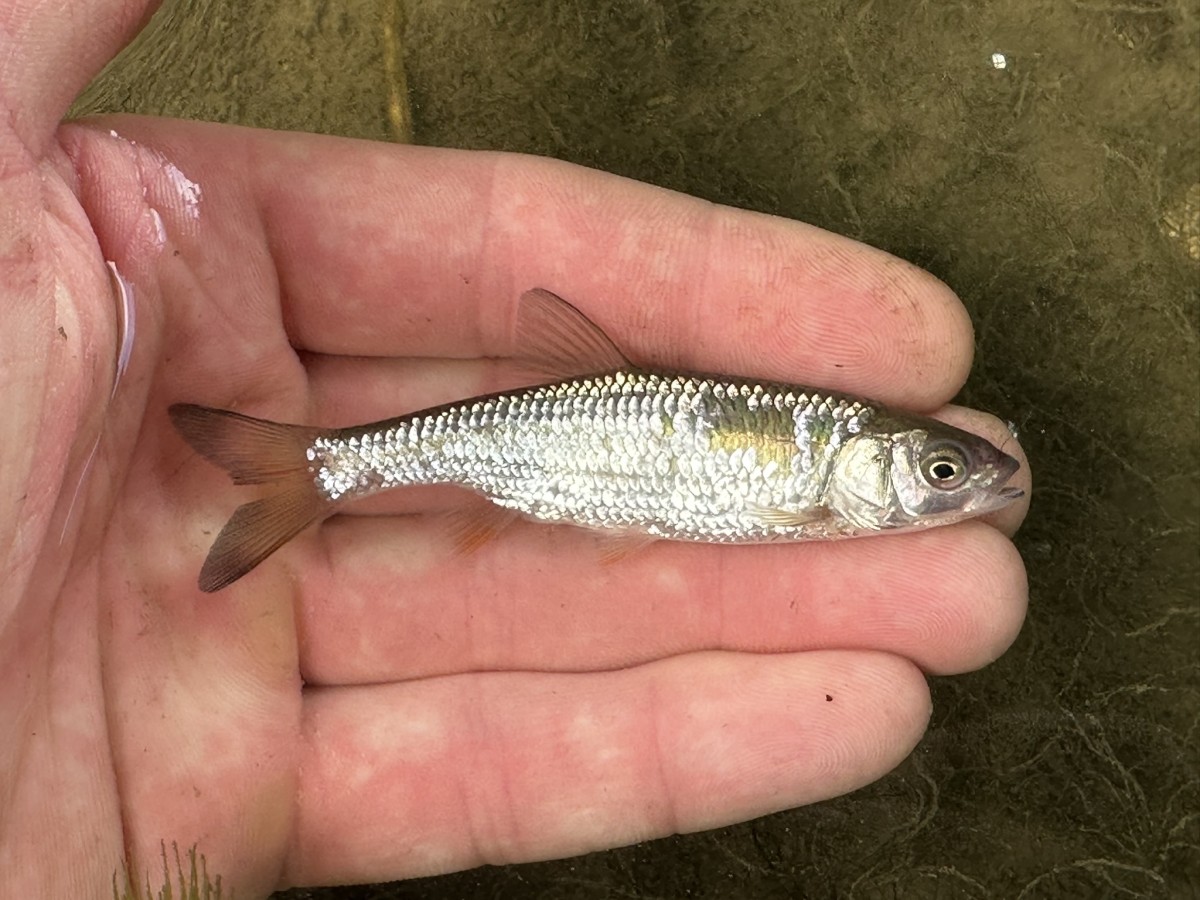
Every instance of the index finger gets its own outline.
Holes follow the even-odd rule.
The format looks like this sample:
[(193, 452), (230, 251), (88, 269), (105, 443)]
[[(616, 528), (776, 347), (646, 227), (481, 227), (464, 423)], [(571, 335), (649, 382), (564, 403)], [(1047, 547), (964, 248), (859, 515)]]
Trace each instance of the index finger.
[(972, 349), (970, 320), (952, 291), (932, 276), (881, 251), (798, 222), (733, 209), (559, 161), (508, 154), (388, 145), (317, 136), (270, 133), (175, 122), (171, 154), (206, 191), (243, 191), (258, 209), (278, 277), (283, 317), (293, 346), (316, 353), (361, 356), (501, 356), (511, 353), (516, 301), (524, 290), (542, 286), (566, 298), (607, 331), (632, 360), (647, 367), (676, 368), (775, 379), (862, 394), (907, 408), (934, 409), (958, 391), (969, 369)]
[[(324, 158), (319, 182), (264, 188), (272, 228), (287, 228), (289, 255), (277, 261), (288, 300), (290, 332), (295, 344), (317, 352), (380, 355), (502, 355), (509, 352), (514, 302), (529, 287), (546, 286), (586, 311), (638, 364), (759, 376), (847, 390), (917, 409), (940, 405), (959, 389), (970, 366), (973, 332), (958, 298), (932, 276), (881, 251), (800, 223), (713, 205), (684, 195), (556, 161), (511, 155), (340, 144)], [(298, 215), (309, 191), (316, 192), (331, 221)]]

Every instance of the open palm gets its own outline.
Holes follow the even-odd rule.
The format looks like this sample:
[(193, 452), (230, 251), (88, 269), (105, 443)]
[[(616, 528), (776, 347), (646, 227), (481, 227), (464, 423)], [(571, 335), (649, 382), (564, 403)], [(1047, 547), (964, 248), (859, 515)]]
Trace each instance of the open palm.
[[(937, 281), (894, 258), (806, 226), (722, 208), (579, 168), (528, 158), (386, 146), (132, 117), (52, 128), (53, 119), (9, 117), (0, 182), (0, 279), (7, 305), (0, 340), (4, 454), (0, 475), (0, 607), (0, 871), (16, 873), (19, 896), (106, 893), (116, 866), (152, 867), (161, 840), (198, 845), (214, 871), (246, 897), (289, 884), (375, 880), (562, 855), (726, 823), (836, 795), (875, 779), (904, 758), (925, 728), (929, 699), (922, 671), (951, 673), (988, 663), (1012, 641), (1025, 610), (1024, 571), (1007, 537), (1024, 511), (923, 533), (827, 544), (731, 548), (660, 544), (608, 565), (582, 531), (520, 524), (474, 554), (459, 556), (428, 515), (395, 515), (460, 501), (441, 493), (386, 496), (309, 531), (231, 589), (202, 596), (194, 580), (210, 541), (233, 508), (253, 495), (193, 454), (169, 426), (167, 405), (187, 400), (284, 420), (336, 426), (377, 419), (495, 387), (494, 357), (509, 353), (516, 299), (528, 287), (546, 286), (587, 310), (639, 363), (822, 384), (918, 409), (936, 409), (958, 389), (970, 365), (970, 328), (959, 302)], [(124, 277), (136, 315), (128, 365), (114, 391), (123, 320), (105, 259)], [(1001, 443), (1004, 427), (984, 415), (949, 409), (946, 416)]]

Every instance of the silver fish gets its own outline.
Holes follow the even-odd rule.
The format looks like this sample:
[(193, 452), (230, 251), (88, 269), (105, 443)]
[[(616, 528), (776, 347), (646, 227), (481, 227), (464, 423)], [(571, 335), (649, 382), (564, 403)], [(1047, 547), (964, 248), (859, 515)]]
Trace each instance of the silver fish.
[[(278, 483), (279, 491), (238, 508), (217, 538), (200, 573), (200, 589), (214, 592), (238, 579), (300, 531), (348, 501), (403, 486), (446, 484), (470, 488), (503, 510), (548, 523), (567, 523), (640, 539), (670, 539), (732, 544), (840, 538), (945, 525), (998, 509), (1023, 494), (1006, 484), (1020, 464), (984, 439), (941, 422), (833, 392), (741, 378), (652, 372), (633, 366), (599, 328), (563, 299), (539, 288), (522, 296), (517, 329), (524, 360), (550, 374), (586, 370), (595, 374), (474, 398), (367, 425), (335, 430), (281, 424), (190, 404), (173, 405), (169, 413), (178, 430), (197, 451), (227, 470), (236, 484)], [(500, 511), (495, 518), (465, 523), (458, 540), (464, 548), (486, 540), (508, 520)]]

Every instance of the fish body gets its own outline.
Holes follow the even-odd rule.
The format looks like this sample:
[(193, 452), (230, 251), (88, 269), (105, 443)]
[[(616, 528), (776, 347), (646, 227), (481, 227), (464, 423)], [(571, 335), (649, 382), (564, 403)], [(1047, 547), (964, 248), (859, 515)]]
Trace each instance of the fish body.
[[(899, 422), (893, 414), (854, 398), (765, 382), (628, 370), (483, 397), (386, 422), (318, 437), (306, 453), (319, 494), (332, 503), (402, 486), (448, 484), (471, 488), (497, 505), (546, 522), (641, 532), (659, 538), (731, 543), (848, 536), (911, 525), (936, 525), (932, 510), (906, 510), (901, 498), (882, 483), (862, 484), (857, 460), (883, 452), (907, 434), (952, 431), (940, 423)], [(981, 439), (955, 431), (954, 438), (968, 445)]]
[(722, 543), (751, 543), (848, 537), (946, 524), (999, 508), (1021, 494), (1006, 485), (1019, 463), (979, 437), (940, 422), (836, 393), (748, 379), (645, 371), (631, 365), (581, 313), (545, 291), (527, 301), (553, 318), (562, 362), (569, 361), (571, 346), (613, 370), (471, 399), (364, 426), (336, 430), (284, 425), (189, 404), (171, 407), (176, 426), (199, 451), (228, 469), (238, 483), (283, 482), (278, 494), (240, 507), (219, 537), (202, 571), (201, 587), (212, 591), (234, 580), (301, 529), (347, 502), (386, 490), (416, 485), (452, 484), (480, 493), (500, 508), (536, 520), (654, 538)]

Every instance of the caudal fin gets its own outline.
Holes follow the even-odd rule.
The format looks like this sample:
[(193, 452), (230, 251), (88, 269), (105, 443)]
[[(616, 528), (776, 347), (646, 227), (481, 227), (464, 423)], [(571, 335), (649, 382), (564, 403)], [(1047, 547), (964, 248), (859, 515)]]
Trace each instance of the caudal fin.
[(189, 404), (175, 404), (168, 411), (177, 430), (197, 452), (226, 470), (236, 484), (272, 483), (278, 486), (278, 492), (239, 507), (222, 529), (208, 555), (199, 575), (199, 588), (207, 593), (222, 589), (249, 572), (282, 545), (329, 511), (329, 504), (317, 491), (309, 469), (307, 450), (323, 430), (311, 427), (276, 423), (227, 411)]

